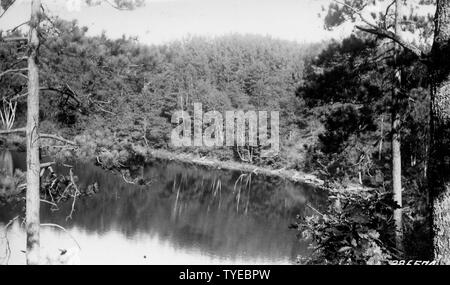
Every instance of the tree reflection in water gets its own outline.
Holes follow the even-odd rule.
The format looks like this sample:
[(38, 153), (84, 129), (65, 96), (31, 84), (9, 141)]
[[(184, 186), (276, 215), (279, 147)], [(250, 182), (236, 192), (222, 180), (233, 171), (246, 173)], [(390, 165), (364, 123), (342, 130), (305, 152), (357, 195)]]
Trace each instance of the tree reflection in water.
[[(307, 243), (299, 242), (296, 237), (296, 232), (288, 229), (289, 225), (294, 222), (297, 215), (309, 214), (306, 202), (320, 209), (325, 203), (326, 195), (320, 191), (305, 185), (298, 185), (278, 179), (218, 170), (214, 170), (171, 162), (154, 161), (142, 168), (141, 175), (150, 180), (150, 185), (140, 187), (125, 183), (121, 177), (102, 170), (90, 164), (79, 163), (75, 165), (74, 172), (80, 178), (81, 188), (98, 181), (100, 192), (95, 196), (83, 199), (77, 202), (75, 213), (72, 220), (66, 222), (66, 217), (72, 207), (70, 202), (61, 206), (59, 212), (53, 212), (46, 205), (42, 205), (42, 221), (46, 223), (55, 223), (75, 232), (84, 232), (85, 245), (102, 235), (119, 234), (122, 238), (115, 237), (115, 244), (101, 243), (97, 245), (99, 251), (106, 253), (113, 247), (122, 248), (118, 243), (139, 246), (143, 251), (151, 238), (163, 242), (175, 252), (175, 259), (178, 253), (187, 252), (229, 262), (244, 262), (252, 260), (263, 260), (267, 263), (278, 263), (295, 262), (297, 256), (308, 254)], [(15, 215), (20, 207), (7, 206), (0, 208), (0, 223), (6, 222)], [(121, 263), (136, 263), (133, 261), (124, 259)], [(67, 170), (57, 169), (62, 172)]]
[(1, 150), (0, 153), (0, 197), (5, 197), (14, 194), (16, 189), (16, 184), (14, 178), (14, 167), (12, 155), (10, 151), (6, 150)]

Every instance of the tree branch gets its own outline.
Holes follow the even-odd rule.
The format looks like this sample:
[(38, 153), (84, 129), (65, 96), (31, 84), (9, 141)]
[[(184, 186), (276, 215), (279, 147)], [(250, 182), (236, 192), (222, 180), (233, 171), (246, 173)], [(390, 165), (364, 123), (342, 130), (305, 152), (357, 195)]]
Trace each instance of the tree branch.
[(70, 145), (76, 146), (78, 145), (74, 142), (63, 138), (57, 135), (47, 134), (40, 134), (40, 138), (43, 139), (51, 139), (63, 142)]
[(6, 38), (2, 38), (1, 40), (5, 42), (19, 41), (23, 41), (27, 42), (28, 40), (28, 38), (26, 37), (10, 37)]
[(52, 166), (56, 164), (56, 162), (50, 162), (46, 163), (41, 163), (40, 168), (41, 166), (41, 170), (43, 168), (47, 168)]
[(68, 234), (71, 239), (76, 243), (77, 247), (81, 250), (81, 247), (75, 238), (63, 227), (59, 225), (55, 224), (42, 224), (39, 226), (44, 227), (52, 227), (57, 228), (63, 231), (67, 234)]
[(25, 75), (19, 73), (19, 72), (26, 71), (29, 69), (27, 68), (21, 68), (19, 69), (13, 69), (7, 70), (1, 73), (0, 74), (0, 78), (9, 73), (17, 73), (23, 76)]
[(360, 26), (356, 26), (356, 28), (362, 31), (373, 34), (381, 37), (390, 39), (397, 43), (405, 49), (411, 52), (415, 55), (420, 59), (426, 59), (427, 55), (419, 48), (412, 44), (407, 42), (398, 35), (392, 32), (379, 28), (368, 28)]
[(378, 28), (378, 26), (376, 24), (372, 23), (369, 21), (362, 15), (361, 10), (358, 10), (353, 7), (350, 5), (343, 2), (336, 0), (332, 0), (338, 4), (343, 5), (343, 6), (348, 8), (349, 9), (361, 19), (364, 23), (373, 28)]
[(10, 29), (5, 32), (9, 33), (13, 33), (14, 32), (21, 27), (25, 25), (28, 25), (29, 23), (29, 21), (27, 21), (18, 25), (13, 28)]
[(5, 130), (0, 130), (0, 135), (5, 135), (17, 133), (26, 133), (26, 128), (17, 128), (19, 129)]
[[(363, 22), (371, 28), (356, 25), (356, 28), (362, 31), (376, 35), (381, 37), (390, 39), (398, 44), (418, 57), (421, 61), (426, 61), (427, 56), (421, 49), (414, 45), (406, 41), (401, 37), (399, 35), (392, 32), (386, 29), (381, 28), (375, 24), (369, 21), (362, 15), (361, 11), (359, 11), (350, 5), (341, 1), (337, 0), (331, 0), (336, 3), (350, 9), (352, 13), (358, 16), (361, 20)], [(393, 4), (392, 3), (387, 8), (386, 12), (387, 14), (389, 9)]]
[[(50, 91), (59, 93), (63, 95), (67, 95), (77, 102), (79, 104), (81, 104), (81, 102), (76, 93), (69, 87), (67, 88), (69, 92), (55, 88), (47, 87), (42, 87), (38, 90), (43, 91)], [(18, 100), (20, 99), (28, 96), (28, 91), (27, 93), (19, 94), (16, 95), (10, 99), (11, 101)]]

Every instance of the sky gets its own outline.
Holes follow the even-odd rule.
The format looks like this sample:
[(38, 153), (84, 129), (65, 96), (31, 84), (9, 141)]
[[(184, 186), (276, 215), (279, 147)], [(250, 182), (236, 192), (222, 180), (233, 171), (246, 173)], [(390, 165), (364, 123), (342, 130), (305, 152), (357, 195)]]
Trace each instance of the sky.
[[(300, 42), (316, 42), (331, 38), (341, 38), (348, 34), (350, 30), (343, 28), (333, 32), (328, 32), (323, 29), (323, 20), (318, 15), (321, 11), (322, 5), (326, 5), (332, 0), (147, 0), (145, 6), (131, 11), (119, 11), (106, 4), (90, 7), (77, 0), (42, 0), (49, 14), (56, 15), (68, 20), (77, 19), (83, 26), (89, 26), (89, 35), (96, 35), (104, 31), (112, 38), (118, 38), (125, 34), (129, 36), (137, 36), (140, 42), (148, 44), (159, 44), (181, 39), (191, 36), (218, 36), (231, 33), (267, 35), (276, 38)], [(29, 19), (30, 0), (18, 0), (0, 20), (0, 30), (7, 30)]]

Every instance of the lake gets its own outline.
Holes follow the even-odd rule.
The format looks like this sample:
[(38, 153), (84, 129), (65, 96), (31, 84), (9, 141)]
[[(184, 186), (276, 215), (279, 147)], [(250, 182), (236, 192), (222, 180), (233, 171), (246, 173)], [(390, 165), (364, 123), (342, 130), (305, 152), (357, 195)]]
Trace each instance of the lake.
[[(71, 248), (76, 246), (72, 236), (81, 246), (81, 264), (162, 264), (167, 265), (240, 264), (294, 264), (298, 256), (309, 255), (308, 243), (297, 239), (297, 231), (288, 228), (299, 216), (313, 214), (307, 204), (320, 209), (326, 205), (326, 193), (307, 185), (295, 184), (279, 179), (211, 169), (173, 162), (156, 160), (138, 169), (137, 174), (152, 182), (146, 186), (129, 185), (119, 174), (103, 170), (89, 163), (74, 163), (74, 173), (78, 177), (81, 188), (97, 181), (100, 191), (96, 195), (77, 199), (72, 219), (67, 219), (72, 207), (72, 201), (64, 202), (56, 212), (49, 204), (41, 203), (41, 223), (52, 223), (60, 225), (67, 229), (70, 235), (56, 228), (42, 227), (41, 232), (41, 247), (46, 248)], [(9, 264), (25, 264), (25, 231), (18, 220), (8, 231), (11, 253)], [(24, 203), (0, 205), (0, 228), (15, 217), (24, 213)], [(11, 152), (1, 164), (8, 169), (25, 169), (25, 154)], [(5, 245), (4, 241), (0, 241), (0, 259), (3, 254)], [(57, 172), (67, 172), (67, 169), (56, 167)]]

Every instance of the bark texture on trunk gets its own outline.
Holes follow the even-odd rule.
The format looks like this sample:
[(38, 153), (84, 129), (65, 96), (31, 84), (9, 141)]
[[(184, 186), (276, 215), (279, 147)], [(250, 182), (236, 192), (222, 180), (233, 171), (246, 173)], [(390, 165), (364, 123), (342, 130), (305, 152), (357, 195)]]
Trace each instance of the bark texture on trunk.
[(433, 233), (434, 237), (433, 241), (434, 251), (434, 259), (440, 264), (450, 265), (450, 193), (450, 186), (447, 183), (446, 190), (442, 192), (439, 196), (434, 198), (433, 207)]
[(27, 149), (27, 181), (26, 204), (26, 220), (27, 242), (27, 251), (26, 256), (28, 265), (35, 265), (39, 264), (40, 258), (40, 217), (39, 213), (40, 209), (40, 169), (39, 150), (40, 146), (39, 137), (39, 71), (37, 63), (37, 52), (39, 45), (38, 29), (40, 21), (41, 0), (33, 0), (31, 6), (30, 35), (29, 33), (28, 84), (27, 117), (26, 137)]
[(431, 157), (431, 161), (429, 179), (433, 204), (433, 226), (434, 250), (435, 260), (442, 264), (450, 264), (450, 169), (450, 80), (445, 80), (438, 85), (433, 96), (433, 106), (432, 110), (433, 114), (432, 139), (433, 143)]
[(433, 225), (432, 226), (434, 251), (435, 260), (441, 264), (450, 264), (450, 75), (450, 49), (449, 45), (450, 41), (450, 1), (446, 0), (438, 0), (435, 19), (435, 34), (431, 57), (431, 74), (434, 85), (432, 90), (431, 131), (431, 145), (430, 152), (429, 173), (428, 178), (433, 209), (432, 214)]

